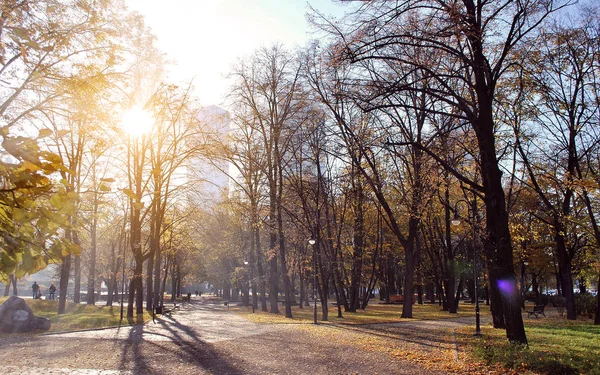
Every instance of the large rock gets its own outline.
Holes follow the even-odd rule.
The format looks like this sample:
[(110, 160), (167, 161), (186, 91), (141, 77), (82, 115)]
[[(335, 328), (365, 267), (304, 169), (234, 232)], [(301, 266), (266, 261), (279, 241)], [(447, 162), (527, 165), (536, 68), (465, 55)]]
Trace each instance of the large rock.
[(50, 327), (50, 319), (43, 317), (36, 317), (30, 308), (23, 299), (16, 296), (12, 296), (0, 306), (0, 332), (31, 332), (37, 330), (47, 331)]

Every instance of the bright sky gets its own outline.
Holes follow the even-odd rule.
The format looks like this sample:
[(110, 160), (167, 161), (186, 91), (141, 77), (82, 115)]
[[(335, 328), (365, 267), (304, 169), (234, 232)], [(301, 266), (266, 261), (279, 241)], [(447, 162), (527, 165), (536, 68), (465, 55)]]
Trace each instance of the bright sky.
[(249, 55), (257, 48), (279, 42), (291, 47), (304, 44), (310, 39), (309, 28), (305, 17), (309, 3), (324, 14), (341, 16), (348, 7), (332, 0), (256, 0), (169, 0), (125, 0), (130, 8), (144, 15), (147, 24), (158, 39), (158, 47), (177, 63), (171, 68), (170, 79), (177, 83), (193, 81), (197, 95), (204, 106), (222, 103), (229, 87), (224, 77), (238, 58)]

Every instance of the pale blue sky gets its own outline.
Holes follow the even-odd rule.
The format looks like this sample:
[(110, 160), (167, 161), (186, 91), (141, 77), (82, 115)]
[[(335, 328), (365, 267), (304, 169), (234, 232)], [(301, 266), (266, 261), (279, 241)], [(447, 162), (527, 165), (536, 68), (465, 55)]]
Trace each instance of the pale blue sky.
[(203, 105), (220, 104), (226, 94), (228, 85), (224, 78), (237, 58), (251, 54), (256, 48), (276, 42), (281, 42), (291, 47), (304, 44), (309, 38), (309, 30), (305, 15), (308, 9), (308, 3), (325, 14), (340, 16), (348, 9), (347, 5), (328, 0), (240, 0), (125, 0), (129, 7), (144, 15), (147, 24), (158, 38), (159, 48), (167, 54), (169, 59), (176, 61), (176, 65), (171, 68), (170, 78), (176, 82), (186, 82), (193, 78), (197, 94)]

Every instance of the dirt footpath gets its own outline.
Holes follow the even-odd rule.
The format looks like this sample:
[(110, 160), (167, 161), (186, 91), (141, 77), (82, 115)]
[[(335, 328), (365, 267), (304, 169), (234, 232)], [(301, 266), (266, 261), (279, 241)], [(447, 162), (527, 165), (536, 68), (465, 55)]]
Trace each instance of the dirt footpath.
[[(219, 304), (208, 303), (203, 300), (192, 300), (168, 317), (143, 325), (113, 329), (45, 335), (31, 337), (11, 336), (0, 341), (0, 362), (4, 365), (0, 371), (4, 374), (74, 374), (78, 375), (149, 374), (175, 375), (180, 374), (358, 374), (444, 374), (439, 371), (427, 370), (416, 362), (375, 350), (365, 350), (366, 342), (356, 343), (366, 335), (396, 335), (398, 330), (414, 331), (416, 322), (406, 326), (396, 324), (386, 327), (365, 326), (354, 329), (322, 325), (317, 327), (304, 324), (261, 324), (250, 322)], [(447, 349), (453, 343), (436, 341), (436, 332), (431, 332), (422, 343), (431, 350), (438, 350), (443, 346)]]

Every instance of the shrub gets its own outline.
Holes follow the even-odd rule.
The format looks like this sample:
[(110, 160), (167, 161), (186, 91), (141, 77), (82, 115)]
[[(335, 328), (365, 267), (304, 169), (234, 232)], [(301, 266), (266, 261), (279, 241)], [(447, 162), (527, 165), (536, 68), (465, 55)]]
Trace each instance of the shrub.
[(556, 307), (562, 307), (566, 306), (566, 300), (563, 296), (559, 295), (554, 295), (552, 296), (548, 296), (548, 303)]
[(579, 315), (590, 318), (594, 316), (596, 308), (597, 301), (595, 297), (588, 293), (582, 294), (575, 294), (575, 305), (576, 311)]

